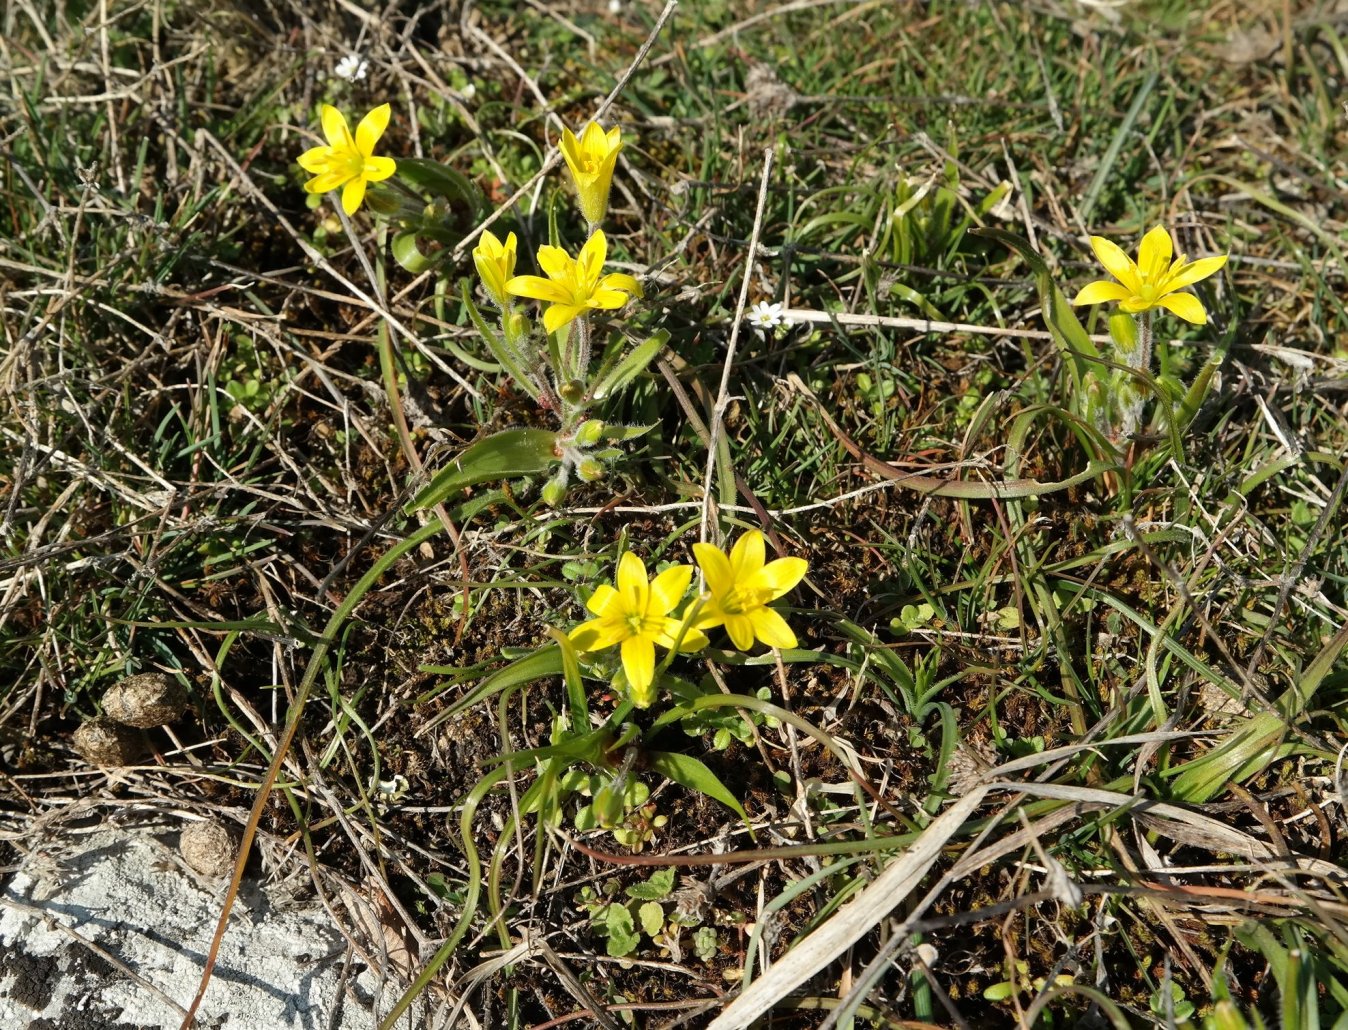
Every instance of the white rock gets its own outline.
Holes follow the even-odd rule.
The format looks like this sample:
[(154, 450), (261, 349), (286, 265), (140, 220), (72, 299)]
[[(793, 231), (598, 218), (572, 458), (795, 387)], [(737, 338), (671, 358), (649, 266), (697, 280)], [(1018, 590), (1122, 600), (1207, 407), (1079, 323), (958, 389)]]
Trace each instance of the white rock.
[[(177, 1009), (58, 928), (62, 925), (98, 946), (185, 1009), (195, 991), (221, 907), (221, 892), (208, 890), (181, 867), (172, 847), (178, 826), (157, 829), (63, 829), (27, 843), (25, 858), (0, 891), (0, 964), (0, 1028), (42, 1026), (107, 1030), (177, 1029), (183, 1016)], [(375, 981), (357, 958), (345, 990), (340, 985), (347, 945), (317, 901), (296, 902), (283, 891), (246, 885), (226, 933), (217, 967), (197, 1018), (198, 1028), (228, 1030), (366, 1030), (376, 1024), (371, 1012)]]

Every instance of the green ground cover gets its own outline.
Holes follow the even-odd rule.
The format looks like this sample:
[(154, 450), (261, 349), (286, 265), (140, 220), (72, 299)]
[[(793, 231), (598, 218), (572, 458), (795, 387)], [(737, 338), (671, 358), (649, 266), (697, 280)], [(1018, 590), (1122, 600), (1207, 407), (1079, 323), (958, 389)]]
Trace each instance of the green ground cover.
[[(81, 797), (195, 808), (271, 845), (247, 876), (310, 865), (316, 891), (364, 897), (380, 918), (342, 928), (393, 984), (381, 1015), (426, 1027), (459, 1002), (483, 1025), (741, 1026), (766, 1011), (773, 1026), (1348, 1026), (1348, 945), (1342, 875), (1348, 452), (1348, 48), (1344, 4), (844, 2), (684, 1), (661, 26), (662, 4), (393, 2), (374, 13), (349, 3), (19, 2), (0, 13), (0, 298), (1, 302), (0, 802), (10, 835)], [(517, 234), (519, 275), (538, 275), (537, 248), (555, 243), (573, 256), (601, 221), (615, 297), (547, 342), (537, 284), (493, 297), (472, 258), (486, 218), (495, 239)], [(1128, 253), (1158, 224), (1190, 260), (1230, 255), (1174, 302), (1203, 325), (1160, 308), (1137, 315), (1150, 347), (1110, 318), (1117, 304), (1069, 304), (1102, 271), (1093, 235)], [(101, 770), (72, 748), (70, 735), (124, 676), (152, 670), (180, 680), (193, 704), (133, 765)], [(299, 154), (324, 145), (322, 105), (358, 119), (387, 102), (391, 117), (375, 148), (400, 166), (346, 215), (335, 193), (306, 193)], [(623, 139), (606, 213), (581, 212), (557, 147), (599, 114)], [(603, 611), (616, 577), (627, 615), (671, 616), (688, 654), (648, 625), (656, 670), (611, 627), (566, 635)], [(717, 566), (717, 551), (763, 536), (768, 579)], [(626, 555), (661, 585), (649, 610)], [(197, 984), (158, 985), (187, 1005)], [(499, 307), (530, 321), (502, 329)]]

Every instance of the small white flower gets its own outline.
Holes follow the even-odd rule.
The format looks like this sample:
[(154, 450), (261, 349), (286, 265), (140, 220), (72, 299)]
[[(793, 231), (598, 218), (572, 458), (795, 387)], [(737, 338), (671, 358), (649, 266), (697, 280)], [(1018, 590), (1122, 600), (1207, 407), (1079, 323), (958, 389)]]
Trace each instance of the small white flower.
[(470, 100), (474, 98), (476, 94), (476, 86), (472, 83), (468, 83), (459, 91), (461, 98), (465, 100)]
[(759, 329), (763, 330), (772, 329), (779, 326), (788, 326), (792, 324), (792, 320), (785, 312), (782, 304), (762, 301), (754, 305), (750, 310), (747, 317), (750, 324)]
[(334, 70), (334, 74), (339, 77), (352, 82), (365, 79), (368, 71), (368, 62), (356, 54), (351, 53), (341, 59)]
[(622, 5), (621, 0), (609, 0), (608, 9), (611, 14), (616, 14), (620, 12)]

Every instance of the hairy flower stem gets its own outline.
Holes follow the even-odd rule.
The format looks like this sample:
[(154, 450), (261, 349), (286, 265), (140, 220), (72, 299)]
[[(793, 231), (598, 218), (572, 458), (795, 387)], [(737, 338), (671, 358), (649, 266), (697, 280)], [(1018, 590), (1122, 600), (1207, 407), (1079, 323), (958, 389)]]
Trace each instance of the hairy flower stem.
[(581, 316), (574, 321), (575, 348), (573, 352), (575, 359), (570, 378), (583, 382), (588, 374), (591, 356), (592, 327), (589, 316)]
[(1150, 372), (1153, 340), (1153, 313), (1150, 309), (1141, 314), (1139, 322), (1139, 338), (1137, 350), (1138, 361), (1135, 367), (1146, 372)]
[[(1122, 384), (1120, 439), (1127, 439), (1133, 436), (1140, 421), (1147, 397), (1137, 380), (1130, 376)], [(1126, 362), (1130, 368), (1149, 373), (1151, 361), (1153, 340), (1153, 312), (1147, 311), (1141, 313), (1138, 319), (1138, 338), (1136, 347), (1126, 355)]]

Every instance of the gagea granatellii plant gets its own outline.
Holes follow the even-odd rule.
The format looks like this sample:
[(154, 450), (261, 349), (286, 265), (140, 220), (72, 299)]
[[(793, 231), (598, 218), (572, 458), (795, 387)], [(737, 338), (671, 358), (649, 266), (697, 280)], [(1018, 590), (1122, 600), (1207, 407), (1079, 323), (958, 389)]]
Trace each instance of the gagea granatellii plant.
[[(1146, 233), (1140, 243), (1136, 262), (1114, 243), (1098, 235), (1090, 238), (1092, 250), (1112, 279), (1092, 281), (1080, 290), (1073, 301), (1073, 305), (1117, 304), (1119, 310), (1108, 319), (1116, 359), (1127, 369), (1150, 373), (1153, 344), (1153, 320), (1156, 309), (1166, 310), (1193, 325), (1207, 325), (1208, 314), (1200, 298), (1184, 290), (1222, 270), (1229, 257), (1224, 254), (1189, 261), (1185, 253), (1176, 255), (1171, 234), (1159, 224)], [(1117, 438), (1128, 439), (1135, 432), (1148, 394), (1126, 370), (1107, 378), (1106, 394), (1117, 404)]]
[[(559, 151), (588, 232), (574, 251), (555, 238), (536, 249), (539, 274), (517, 274), (518, 234), (482, 230), (471, 253), (483, 297), (491, 308), (479, 309), (467, 280), (453, 288), (459, 269), (445, 261), (484, 210), (480, 190), (447, 165), (423, 159), (394, 159), (372, 153), (390, 121), (387, 103), (366, 114), (352, 135), (342, 114), (329, 104), (322, 107), (322, 126), (328, 143), (303, 152), (298, 163), (313, 175), (304, 185), (311, 194), (340, 190), (341, 209), (350, 216), (363, 206), (393, 227), (391, 247), (394, 258), (411, 273), (431, 271), (444, 278), (446, 295), (457, 291), (490, 356), (521, 390), (554, 419), (556, 429), (511, 428), (478, 441), (439, 470), (409, 505), (409, 510), (434, 507), (472, 484), (550, 474), (541, 494), (550, 505), (560, 504), (573, 477), (592, 482), (605, 476), (608, 464), (623, 453), (615, 445), (645, 432), (648, 427), (609, 425), (593, 411), (644, 371), (669, 338), (662, 330), (630, 349), (622, 333), (610, 334), (599, 316), (616, 317), (644, 292), (636, 276), (608, 269), (609, 241), (603, 230), (617, 159), (623, 145), (621, 127), (589, 122), (579, 136), (564, 128)], [(539, 302), (542, 321), (533, 321), (523, 299)]]

